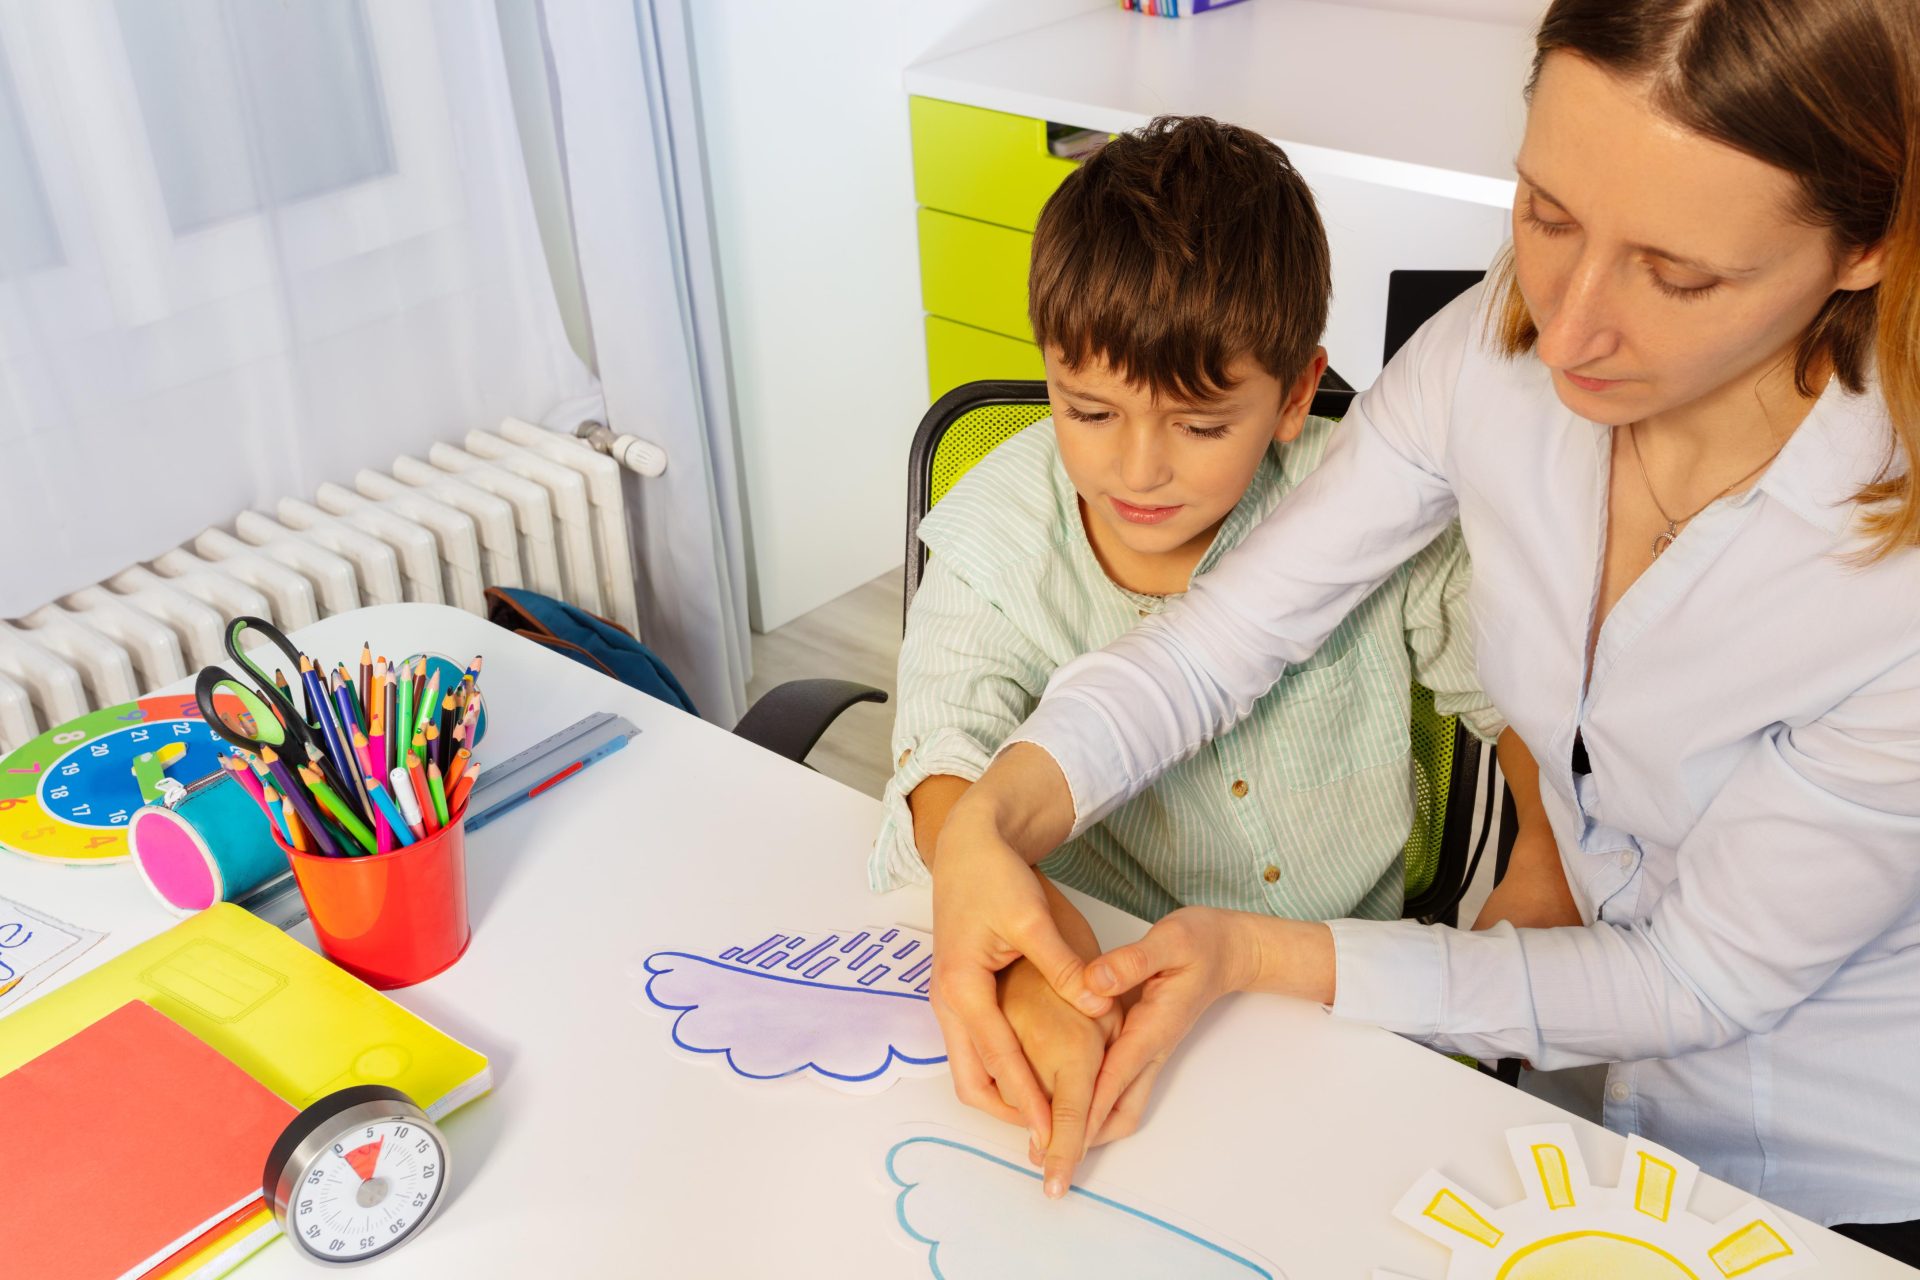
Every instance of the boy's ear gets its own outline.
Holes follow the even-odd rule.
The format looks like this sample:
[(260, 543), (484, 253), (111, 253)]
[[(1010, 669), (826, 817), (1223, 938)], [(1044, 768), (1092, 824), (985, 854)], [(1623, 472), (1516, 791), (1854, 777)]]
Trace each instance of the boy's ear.
[(1283, 443), (1291, 442), (1300, 434), (1321, 378), (1327, 367), (1328, 362), (1325, 347), (1316, 347), (1310, 362), (1284, 394), (1279, 422), (1275, 434), (1275, 441)]

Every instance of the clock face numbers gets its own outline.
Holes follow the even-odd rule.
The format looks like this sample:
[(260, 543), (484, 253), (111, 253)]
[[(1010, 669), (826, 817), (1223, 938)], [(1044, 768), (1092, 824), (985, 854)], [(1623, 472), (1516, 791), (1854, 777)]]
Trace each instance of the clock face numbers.
[(217, 771), (224, 745), (204, 721), (193, 698), (158, 696), (94, 712), (40, 735), (0, 761), (0, 844), (31, 857), (70, 863), (110, 862), (128, 857), (126, 827), (134, 811), (152, 799), (152, 788), (163, 775), (186, 784)]
[(403, 1240), (430, 1215), (444, 1186), (446, 1161), (436, 1134), (408, 1118), (377, 1119), (336, 1135), (304, 1171), (289, 1204), (287, 1231), (308, 1253), (329, 1261), (359, 1261), (380, 1253)]

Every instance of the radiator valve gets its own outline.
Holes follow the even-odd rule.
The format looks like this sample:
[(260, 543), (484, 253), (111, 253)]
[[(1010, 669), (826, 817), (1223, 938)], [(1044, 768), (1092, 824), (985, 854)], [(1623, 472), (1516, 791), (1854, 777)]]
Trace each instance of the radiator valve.
[(667, 464), (667, 453), (657, 444), (629, 434), (616, 435), (607, 425), (596, 420), (586, 420), (576, 427), (575, 434), (596, 450), (611, 457), (623, 466), (643, 476), (656, 477), (663, 473)]

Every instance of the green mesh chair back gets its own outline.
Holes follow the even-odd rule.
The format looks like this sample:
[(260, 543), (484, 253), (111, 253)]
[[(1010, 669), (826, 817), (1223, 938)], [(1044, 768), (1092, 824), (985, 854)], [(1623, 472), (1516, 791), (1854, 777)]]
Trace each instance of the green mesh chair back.
[[(1453, 912), (1464, 889), (1481, 745), (1452, 717), (1436, 713), (1432, 693), (1416, 683), (1412, 689), (1411, 749), (1416, 814), (1405, 849), (1406, 877), (1405, 915), (1441, 919)], [(919, 521), (971, 467), (1006, 440), (1051, 414), (1044, 381), (976, 381), (951, 390), (930, 409), (917, 430), (910, 454), (905, 600), (909, 605), (924, 570), (926, 551), (916, 536)], [(1355, 392), (1330, 370), (1310, 409), (1315, 415), (1336, 420), (1343, 415)]]

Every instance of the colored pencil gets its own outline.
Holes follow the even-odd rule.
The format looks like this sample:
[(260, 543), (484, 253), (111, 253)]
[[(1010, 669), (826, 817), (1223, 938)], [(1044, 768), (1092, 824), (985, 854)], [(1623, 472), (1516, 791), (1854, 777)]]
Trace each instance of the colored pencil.
[(480, 771), (480, 766), (476, 764), (468, 768), (449, 797), (449, 809), (451, 817), (458, 819), (462, 818), (477, 777)]
[(416, 838), (409, 827), (405, 817), (386, 788), (382, 786), (376, 777), (368, 776), (365, 781), (370, 793), (381, 812), (394, 840), (403, 847), (413, 844)]
[(301, 852), (309, 852), (308, 838), (297, 815), (292, 800), (280, 796), (279, 800), (288, 841), (292, 848)]
[(403, 671), (399, 691), (398, 721), (390, 725), (390, 730), (398, 739), (401, 745), (401, 754), (404, 754), (412, 739), (414, 720), (414, 696), (412, 671), (409, 665)]
[[(371, 646), (364, 642), (359, 666), (360, 672), (359, 688), (366, 697), (370, 699), (372, 687), (373, 672)], [(372, 713), (372, 702), (369, 700), (360, 702), (360, 706), (363, 724), (371, 723)]]
[[(437, 670), (431, 674), (417, 708), (417, 721), (414, 732), (424, 734), (425, 730), (432, 725), (440, 701), (439, 686), (439, 674)], [(422, 666), (426, 666), (423, 659)]]
[(276, 808), (268, 799), (265, 786), (245, 763), (233, 756), (221, 756), (221, 768), (232, 774), (266, 816), (273, 827), (284, 838), (286, 834), (276, 813)]
[(471, 759), (471, 750), (463, 746), (455, 752), (453, 763), (447, 777), (448, 785), (456, 788)]
[(293, 843), (293, 832), (285, 823), (285, 802), (272, 782), (268, 781), (262, 784), (262, 802), (277, 834), (289, 844)]
[(346, 831), (365, 853), (375, 853), (375, 839), (371, 829), (324, 779), (316, 768), (309, 766), (301, 770), (300, 778), (309, 788), (318, 802)]
[(411, 756), (407, 765), (409, 784), (415, 796), (426, 832), (430, 835), (438, 832), (437, 811), (433, 804), (428, 786), (424, 765), (418, 756)]
[(331, 856), (341, 856), (341, 851), (333, 839), (312, 799), (303, 787), (298, 784), (289, 768), (271, 748), (263, 748), (261, 758), (278, 783), (282, 793), (292, 805), (311, 836), (319, 852)]
[(399, 763), (399, 757), (404, 749), (404, 735), (400, 732), (397, 707), (397, 690), (396, 683), (389, 669), (389, 676), (385, 683), (385, 703), (383, 729), (387, 751), (387, 761), (383, 776)]
[(438, 762), (434, 761), (429, 764), (426, 771), (430, 793), (439, 825), (443, 827), (447, 825), (449, 819), (447, 799), (441, 771)]

